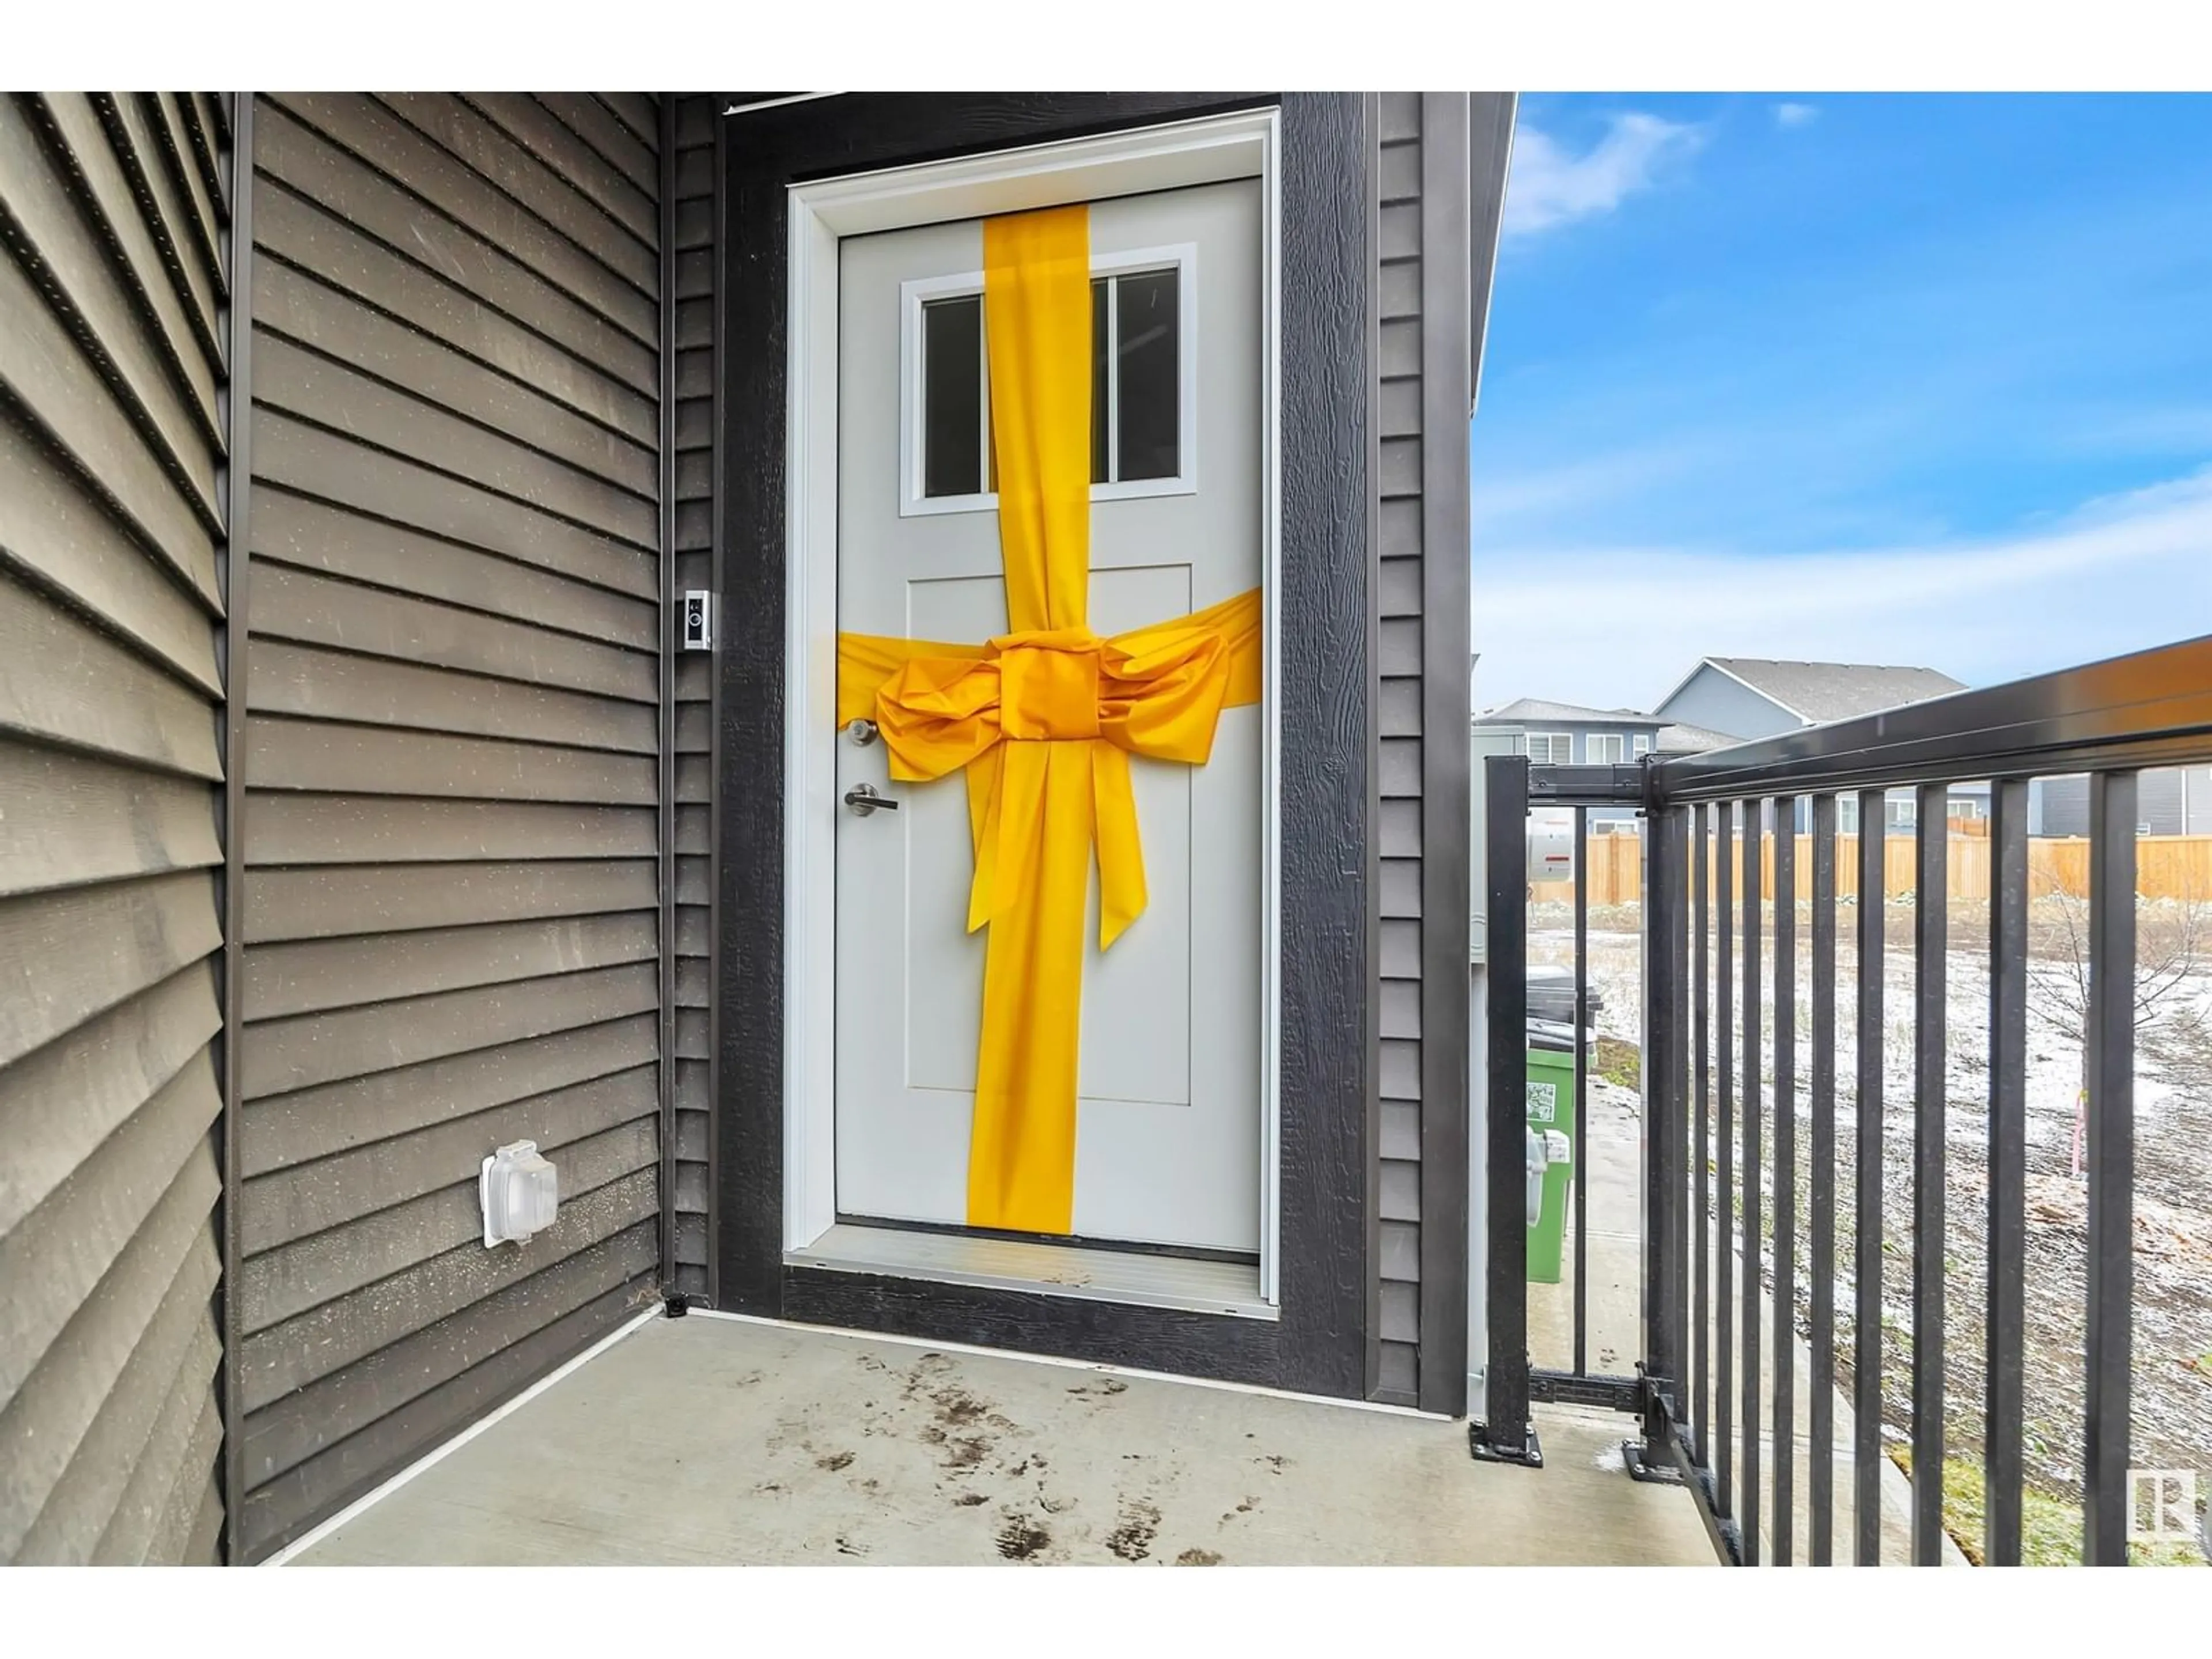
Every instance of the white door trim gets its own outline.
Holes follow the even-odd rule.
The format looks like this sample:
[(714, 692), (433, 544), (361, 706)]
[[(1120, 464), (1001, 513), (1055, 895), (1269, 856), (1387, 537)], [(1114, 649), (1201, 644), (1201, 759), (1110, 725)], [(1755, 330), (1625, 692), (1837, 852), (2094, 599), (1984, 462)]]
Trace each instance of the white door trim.
[(786, 558), (784, 1249), (800, 1252), (835, 1225), (835, 747), (827, 741), (836, 708), (838, 238), (849, 235), (1249, 177), (1261, 180), (1261, 563), (1264, 617), (1262, 724), (1261, 1089), (1261, 1298), (1277, 1302), (1279, 1138), (1279, 737), (1280, 419), (1279, 112), (1267, 108), (793, 185), (788, 188)]

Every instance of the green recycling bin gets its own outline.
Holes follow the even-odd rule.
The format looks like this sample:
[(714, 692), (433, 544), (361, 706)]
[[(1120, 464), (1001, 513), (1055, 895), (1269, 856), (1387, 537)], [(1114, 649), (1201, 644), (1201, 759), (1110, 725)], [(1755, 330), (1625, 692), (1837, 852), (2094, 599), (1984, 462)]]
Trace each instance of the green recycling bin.
[[(1528, 1127), (1540, 1135), (1547, 1129), (1563, 1133), (1571, 1146), (1577, 1145), (1574, 1116), (1574, 1056), (1570, 1036), (1531, 1031), (1528, 1038), (1526, 1113)], [(1563, 1277), (1562, 1255), (1573, 1165), (1567, 1162), (1548, 1162), (1542, 1173), (1540, 1207), (1527, 1234), (1527, 1279), (1533, 1283), (1559, 1284)]]

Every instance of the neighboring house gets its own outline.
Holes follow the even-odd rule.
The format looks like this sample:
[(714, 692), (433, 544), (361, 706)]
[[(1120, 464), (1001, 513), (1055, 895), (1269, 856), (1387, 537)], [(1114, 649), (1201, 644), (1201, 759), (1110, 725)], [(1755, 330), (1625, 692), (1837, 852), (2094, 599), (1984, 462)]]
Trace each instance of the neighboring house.
[[(1964, 684), (1933, 668), (1709, 656), (1702, 659), (1655, 707), (1654, 714), (1747, 741), (1878, 712), (1964, 690)], [(1950, 810), (1954, 817), (1987, 816), (1987, 785), (1954, 786)], [(1913, 827), (1917, 809), (1910, 791), (1891, 794), (1886, 806), (1888, 828), (1894, 833)], [(1857, 802), (1848, 794), (1838, 804), (1838, 826), (1847, 833), (1857, 830)], [(1797, 828), (1803, 832), (1810, 824), (1810, 801), (1798, 801)]]
[(1653, 750), (1655, 737), (1668, 721), (1627, 709), (1598, 709), (1535, 699), (1522, 699), (1474, 716), (1472, 729), (1511, 732), (1515, 738), (1512, 751), (1527, 755), (1537, 764), (1619, 764), (1630, 763)]
[[(2139, 830), (2150, 835), (2212, 835), (2212, 767), (2152, 769), (2141, 773), (2137, 786)], [(2035, 836), (2085, 837), (2088, 833), (2089, 818), (2087, 779), (2083, 774), (2034, 780), (2030, 792), (2029, 834)]]
[[(1511, 736), (1511, 752), (1526, 755), (1537, 764), (1622, 764), (1633, 763), (1654, 750), (1654, 739), (1665, 722), (1627, 709), (1602, 710), (1536, 699), (1522, 699), (1474, 717), (1473, 731)], [(1632, 820), (1637, 815), (1633, 808), (1592, 807), (1588, 813), (1593, 826)]]
[[(659, 1302), (1463, 1413), (1468, 1368), (1468, 683), (1431, 669), (1468, 653), (1468, 431), (1513, 115), (1510, 94), (1460, 93), (54, 94), (0, 97), (0, 1562), (261, 1560)], [(985, 953), (1006, 938), (1082, 981), (1095, 760), (1125, 932), (1085, 993), (1079, 1091), (1073, 1044), (1030, 1043), (1050, 1087), (984, 1089)], [(896, 660), (975, 694), (956, 725), (1020, 850), (978, 884), (989, 926), (966, 929), (974, 855), (963, 778), (890, 769)], [(477, 1178), (494, 1147), (532, 1139), (559, 1170), (558, 1218), (523, 1244), (485, 1246)], [(1207, 697), (1101, 728), (1103, 661), (1135, 709), (1181, 674)], [(1086, 604), (1103, 630), (1158, 626), (1148, 669), (1086, 637)], [(970, 1100), (988, 1093), (1000, 1163), (970, 1162)], [(859, 709), (839, 706), (846, 649), (876, 664)], [(974, 1178), (1065, 1156), (1059, 1188)], [(988, 466), (985, 433), (1030, 434)]]
[[(1601, 709), (1526, 697), (1474, 716), (1473, 732), (1510, 735), (1512, 753), (1524, 754), (1538, 764), (1630, 764), (1651, 753), (1691, 753), (1727, 746), (1738, 739), (1714, 731), (1626, 709)], [(1638, 813), (1628, 807), (1591, 807), (1588, 817), (1594, 825), (1634, 820)]]
[(1732, 746), (1743, 739), (1711, 728), (1690, 724), (1676, 723), (1665, 726), (1657, 732), (1654, 744), (1655, 752), (1671, 755), (1702, 753)]
[(1705, 656), (1655, 707), (1654, 713), (1747, 740), (1917, 702), (1965, 690), (1964, 683), (1929, 668)]

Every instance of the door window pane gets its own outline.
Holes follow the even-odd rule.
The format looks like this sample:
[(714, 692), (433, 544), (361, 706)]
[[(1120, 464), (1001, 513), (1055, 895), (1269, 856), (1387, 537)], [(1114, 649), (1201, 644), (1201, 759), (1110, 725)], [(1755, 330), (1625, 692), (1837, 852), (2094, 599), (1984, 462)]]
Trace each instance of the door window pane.
[(1110, 324), (1112, 299), (1110, 278), (1092, 281), (1091, 465), (1091, 477), (1093, 483), (1110, 481), (1109, 414), (1111, 370)]
[(981, 299), (974, 295), (927, 302), (923, 306), (922, 435), (923, 494), (929, 498), (979, 495), (984, 487)]
[(1121, 481), (1173, 477), (1180, 472), (1178, 271), (1172, 269), (1120, 276), (1115, 280), (1114, 391), (1116, 463), (1113, 477)]

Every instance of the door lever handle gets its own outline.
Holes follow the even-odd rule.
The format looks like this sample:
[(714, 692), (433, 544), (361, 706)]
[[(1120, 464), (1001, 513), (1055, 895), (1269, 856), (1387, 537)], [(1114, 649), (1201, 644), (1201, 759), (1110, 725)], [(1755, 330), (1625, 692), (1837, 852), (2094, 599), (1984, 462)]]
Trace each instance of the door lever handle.
[(897, 800), (880, 794), (872, 785), (863, 782), (847, 793), (842, 798), (845, 805), (857, 814), (864, 817), (878, 810), (897, 811), (901, 805)]

